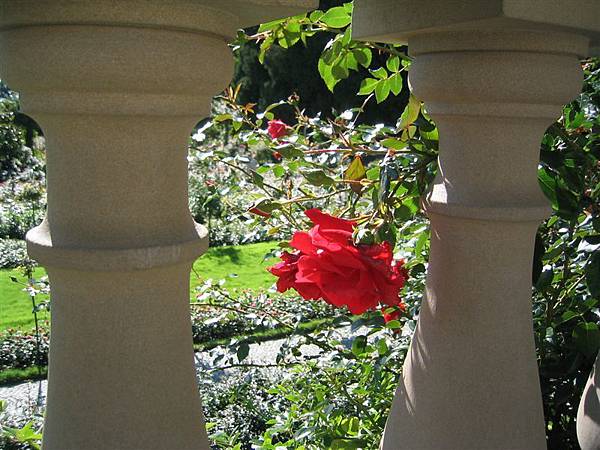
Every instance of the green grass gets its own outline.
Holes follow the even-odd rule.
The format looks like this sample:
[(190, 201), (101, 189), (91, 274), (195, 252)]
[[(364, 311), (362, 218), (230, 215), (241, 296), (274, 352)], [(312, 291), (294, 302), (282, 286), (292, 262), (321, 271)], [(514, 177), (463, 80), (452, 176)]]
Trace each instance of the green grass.
[(270, 287), (276, 279), (264, 268), (275, 263), (276, 259), (263, 260), (266, 253), (278, 248), (276, 244), (268, 242), (238, 246), (216, 247), (211, 249), (194, 263), (194, 269), (191, 274), (191, 288), (198, 286), (205, 280), (210, 279), (217, 281), (221, 279), (226, 279), (225, 288), (229, 290), (234, 289), (249, 289), (254, 290)]
[[(14, 328), (29, 329), (34, 327), (34, 321), (32, 313), (32, 305), (31, 300), (27, 293), (23, 291), (23, 285), (12, 281), (10, 277), (16, 277), (22, 284), (26, 280), (21, 271), (16, 269), (10, 270), (5, 269), (0, 271), (0, 332), (8, 328)], [(46, 272), (41, 268), (37, 268), (34, 273), (34, 277), (38, 278), (43, 276)], [(41, 320), (48, 320), (50, 315), (46, 312), (40, 312), (39, 316)]]
[[(266, 271), (265, 267), (274, 263), (275, 259), (263, 260), (265, 254), (277, 247), (274, 243), (258, 243), (249, 245), (212, 248), (194, 263), (194, 270), (191, 274), (190, 282), (192, 297), (195, 287), (201, 284), (204, 280), (211, 279), (215, 280), (226, 279), (225, 287), (229, 290), (238, 289), (249, 289), (254, 290), (270, 287), (274, 281), (274, 277)], [(34, 326), (31, 302), (26, 293), (22, 291), (23, 286), (11, 281), (11, 277), (15, 277), (24, 282), (24, 278), (19, 270), (0, 270), (0, 331), (10, 328), (30, 329)], [(46, 274), (41, 267), (35, 270), (35, 277), (38, 278)], [(49, 314), (43, 312), (40, 317), (44, 320), (49, 319)]]

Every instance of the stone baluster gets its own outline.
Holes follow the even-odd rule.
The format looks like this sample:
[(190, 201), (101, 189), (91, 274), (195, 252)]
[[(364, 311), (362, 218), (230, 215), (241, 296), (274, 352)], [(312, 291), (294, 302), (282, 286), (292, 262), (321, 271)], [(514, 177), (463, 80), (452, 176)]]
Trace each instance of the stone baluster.
[(315, 4), (312, 0), (171, 0), (78, 0), (0, 0), (0, 76), (14, 89), (20, 91), (23, 111), (39, 122), (47, 141), (47, 218), (27, 235), (29, 254), (47, 269), (51, 283), (52, 321), (47, 404), (43, 446), (45, 450), (106, 449), (209, 449), (195, 376), (189, 309), (189, 274), (192, 262), (208, 248), (207, 231), (192, 220), (187, 203), (187, 143), (194, 125), (210, 112), (211, 97), (229, 84), (234, 61), (226, 43), (237, 28), (302, 12)]
[(577, 430), (578, 440), (582, 450), (598, 450), (600, 447), (600, 352), (596, 359), (596, 361), (585, 388), (579, 405), (577, 419)]
[(599, 3), (587, 1), (538, 2), (533, 0), (401, 1), (379, 0), (355, 0), (353, 31), (355, 38), (396, 43), (408, 43), (409, 53), (415, 58), (409, 74), (411, 86), (439, 127), (440, 142), (439, 170), (432, 189), (422, 203), (431, 222), (431, 249), (426, 291), (418, 323), (382, 440), (383, 450), (412, 449), (491, 449), (532, 450), (545, 448), (545, 429), (532, 326), (531, 297), (531, 273), (534, 239), (537, 227), (551, 212), (536, 180), (540, 143), (545, 130), (560, 114), (561, 108), (579, 93), (583, 75), (578, 58), (588, 53), (590, 39), (600, 37)]

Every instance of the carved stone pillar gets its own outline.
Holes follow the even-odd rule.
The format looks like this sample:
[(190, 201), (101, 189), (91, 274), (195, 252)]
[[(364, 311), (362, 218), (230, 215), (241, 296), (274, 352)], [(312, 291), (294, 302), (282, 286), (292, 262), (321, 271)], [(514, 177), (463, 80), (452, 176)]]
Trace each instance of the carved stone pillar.
[(52, 332), (49, 361), (49, 383), (43, 447), (47, 450), (102, 449), (209, 449), (195, 377), (189, 310), (189, 273), (192, 262), (208, 248), (206, 229), (192, 222), (187, 203), (187, 140), (194, 125), (210, 111), (210, 98), (229, 83), (234, 62), (226, 43), (237, 28), (305, 11), (315, 2), (303, 0), (174, 0), (166, 2), (161, 0), (0, 0), (0, 75), (12, 89), (20, 91), (23, 110), (41, 124), (47, 140), (48, 211), (44, 223), (27, 234), (29, 254), (47, 268), (52, 288)]
[(578, 410), (577, 421), (577, 430), (578, 440), (582, 450), (596, 450), (600, 448), (600, 352), (596, 359), (595, 365), (589, 378), (582, 396)]
[(440, 142), (439, 173), (423, 204), (431, 221), (431, 250), (426, 293), (418, 323), (382, 441), (383, 450), (413, 449), (491, 449), (532, 450), (545, 448), (545, 430), (532, 327), (531, 298), (531, 271), (535, 230), (551, 211), (536, 181), (540, 142), (546, 128), (560, 115), (561, 107), (577, 95), (583, 83), (579, 57), (588, 53), (589, 36), (598, 37), (598, 15), (600, 3), (587, 1), (538, 2), (533, 0), (401, 1), (379, 0), (355, 0), (354, 38), (408, 44), (410, 54), (415, 58), (409, 76), (411, 86), (439, 127)]

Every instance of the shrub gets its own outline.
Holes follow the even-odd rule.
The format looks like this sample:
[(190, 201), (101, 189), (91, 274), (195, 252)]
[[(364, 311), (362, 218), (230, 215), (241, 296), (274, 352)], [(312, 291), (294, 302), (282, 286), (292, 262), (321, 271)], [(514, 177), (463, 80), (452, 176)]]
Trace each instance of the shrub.
[(31, 262), (27, 254), (25, 241), (14, 239), (0, 239), (0, 269), (13, 268), (23, 266)]
[[(32, 331), (22, 331), (10, 329), (0, 336), (0, 370), (15, 368), (24, 368), (36, 365), (37, 357), (37, 342), (35, 333)], [(39, 364), (42, 366), (47, 365), (48, 360), (49, 338), (49, 332), (45, 329), (40, 329), (40, 357)]]
[(278, 384), (281, 380), (282, 376), (279, 371), (269, 370), (242, 370), (238, 369), (216, 378), (206, 377), (205, 373), (200, 375), (200, 391), (202, 395), (204, 412), (208, 428), (211, 434), (211, 438), (215, 443), (214, 448), (232, 448), (239, 443), (239, 449), (250, 450), (252, 441), (263, 434), (269, 427), (268, 423), (271, 419), (273, 410), (285, 408), (287, 401), (274, 394), (269, 392), (269, 387)]

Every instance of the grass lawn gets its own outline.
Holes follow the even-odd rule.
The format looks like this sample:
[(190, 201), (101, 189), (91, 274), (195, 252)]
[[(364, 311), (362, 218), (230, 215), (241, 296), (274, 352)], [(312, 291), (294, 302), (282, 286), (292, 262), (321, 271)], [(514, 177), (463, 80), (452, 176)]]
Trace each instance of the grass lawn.
[[(226, 279), (225, 287), (230, 290), (237, 289), (257, 289), (271, 287), (275, 278), (264, 269), (274, 263), (274, 259), (264, 261), (265, 254), (278, 247), (273, 243), (259, 243), (241, 246), (223, 247), (212, 248), (194, 263), (194, 270), (191, 274), (190, 283), (193, 295), (193, 289), (207, 279), (219, 280)], [(34, 326), (30, 300), (26, 293), (22, 291), (23, 286), (17, 284), (11, 281), (10, 277), (15, 276), (20, 280), (24, 280), (19, 270), (0, 270), (0, 331), (11, 327), (28, 329)], [(43, 276), (45, 272), (42, 268), (37, 268), (35, 274), (36, 278)], [(43, 312), (42, 319), (48, 319), (49, 315)]]

